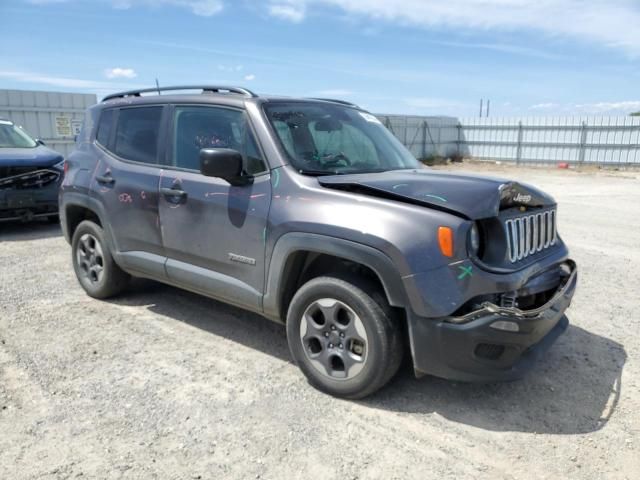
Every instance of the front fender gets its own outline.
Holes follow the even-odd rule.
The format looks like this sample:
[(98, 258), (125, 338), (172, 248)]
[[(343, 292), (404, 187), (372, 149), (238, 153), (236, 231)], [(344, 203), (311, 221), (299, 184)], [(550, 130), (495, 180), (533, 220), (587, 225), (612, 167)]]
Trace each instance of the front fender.
[(366, 245), (339, 238), (316, 234), (295, 232), (282, 235), (276, 242), (268, 266), (265, 293), (263, 300), (263, 310), (265, 316), (275, 321), (282, 322), (286, 315), (281, 304), (281, 292), (286, 280), (286, 273), (285, 269), (289, 256), (297, 252), (302, 251), (331, 255), (361, 264), (371, 269), (380, 279), (390, 305), (397, 307), (405, 307), (407, 303), (400, 274), (389, 257), (382, 252)]

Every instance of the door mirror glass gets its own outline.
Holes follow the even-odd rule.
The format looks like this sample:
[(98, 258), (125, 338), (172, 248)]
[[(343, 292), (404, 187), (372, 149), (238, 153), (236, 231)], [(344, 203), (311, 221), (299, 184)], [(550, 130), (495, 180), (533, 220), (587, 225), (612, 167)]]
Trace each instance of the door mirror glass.
[(200, 150), (200, 172), (205, 176), (222, 178), (233, 185), (241, 185), (246, 184), (251, 177), (243, 175), (243, 157), (237, 150), (225, 148), (206, 148)]

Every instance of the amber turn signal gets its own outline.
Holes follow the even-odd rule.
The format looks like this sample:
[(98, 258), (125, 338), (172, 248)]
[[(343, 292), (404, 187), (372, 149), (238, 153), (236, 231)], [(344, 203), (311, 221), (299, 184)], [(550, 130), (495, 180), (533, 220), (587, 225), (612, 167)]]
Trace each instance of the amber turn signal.
[(438, 236), (439, 246), (441, 251), (444, 256), (449, 257), (453, 257), (453, 230), (449, 227), (440, 226), (438, 229)]

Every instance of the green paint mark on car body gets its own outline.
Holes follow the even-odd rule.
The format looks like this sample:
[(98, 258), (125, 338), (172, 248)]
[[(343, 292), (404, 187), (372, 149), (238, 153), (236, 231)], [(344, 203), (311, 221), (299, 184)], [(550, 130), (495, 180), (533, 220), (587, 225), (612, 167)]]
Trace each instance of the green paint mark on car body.
[(277, 169), (275, 169), (274, 172), (274, 178), (273, 185), (274, 189), (278, 188), (280, 180), (280, 171)]
[(437, 195), (431, 194), (424, 194), (425, 197), (428, 197), (436, 199), (445, 203), (447, 203), (447, 200), (443, 197)]
[(471, 277), (473, 274), (472, 269), (472, 265), (468, 265), (470, 266), (458, 266), (458, 267), (461, 271), (457, 278), (461, 280), (468, 276)]

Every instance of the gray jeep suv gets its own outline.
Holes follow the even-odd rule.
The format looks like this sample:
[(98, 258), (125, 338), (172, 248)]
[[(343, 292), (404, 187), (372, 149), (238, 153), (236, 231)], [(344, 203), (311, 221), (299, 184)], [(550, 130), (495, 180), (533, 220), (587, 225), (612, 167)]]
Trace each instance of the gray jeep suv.
[(519, 378), (569, 325), (564, 314), (576, 289), (576, 267), (557, 231), (555, 200), (533, 187), (501, 179), (436, 172), (421, 165), (372, 114), (351, 104), (331, 99), (296, 99), (258, 96), (244, 88), (205, 86), (140, 90), (111, 95), (89, 110), (76, 150), (67, 160), (67, 173), (59, 194), (61, 221), (66, 239), (71, 243), (73, 267), (81, 285), (91, 297), (106, 298), (123, 291), (130, 276), (146, 277), (227, 302), (286, 325), (291, 355), (313, 386), (338, 397), (361, 398), (377, 390), (394, 376), (408, 347), (416, 375), (429, 374), (462, 381), (493, 381)]

